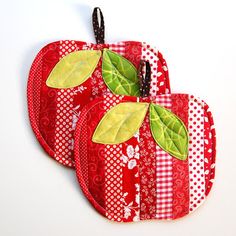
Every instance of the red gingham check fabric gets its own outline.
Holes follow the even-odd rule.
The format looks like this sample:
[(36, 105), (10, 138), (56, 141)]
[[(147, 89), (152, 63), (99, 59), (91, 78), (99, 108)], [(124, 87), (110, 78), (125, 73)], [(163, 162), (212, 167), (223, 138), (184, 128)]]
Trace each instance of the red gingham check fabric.
[(109, 49), (123, 56), (125, 55), (125, 44), (124, 42), (120, 42), (118, 43), (110, 44)]
[(161, 105), (162, 106), (163, 106), (168, 109), (171, 109), (172, 105), (171, 96), (171, 94), (166, 94), (162, 95), (159, 95), (156, 99), (156, 103)]
[[(173, 192), (172, 171), (172, 157), (157, 145), (156, 148), (156, 174), (157, 182), (156, 186), (157, 192), (156, 207), (156, 218), (159, 219), (172, 219), (172, 210)], [(161, 105), (168, 109), (171, 109), (171, 95), (165, 94), (167, 95), (158, 96), (156, 100), (156, 103)]]

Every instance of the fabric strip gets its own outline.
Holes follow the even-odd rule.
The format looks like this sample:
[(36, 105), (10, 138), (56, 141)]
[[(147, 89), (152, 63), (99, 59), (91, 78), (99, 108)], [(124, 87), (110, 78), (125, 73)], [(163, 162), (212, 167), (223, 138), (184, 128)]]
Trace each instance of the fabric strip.
[(80, 164), (84, 181), (86, 184), (86, 186), (89, 186), (89, 182), (88, 167), (88, 146), (87, 142), (88, 138), (87, 118), (86, 115), (81, 125), (81, 133), (82, 133), (81, 137), (81, 141), (78, 143), (80, 152)]
[[(122, 146), (123, 175), (123, 196), (124, 212), (123, 221), (126, 222), (132, 221), (136, 221), (140, 220), (140, 186), (139, 165), (140, 149), (139, 145), (140, 141), (139, 136), (139, 131), (134, 136), (126, 142), (121, 144)], [(141, 51), (141, 43), (137, 42), (125, 42), (125, 50), (123, 56), (127, 59), (138, 69), (140, 63)], [(128, 100), (130, 101), (137, 102), (137, 98), (133, 97)]]
[(205, 185), (206, 191), (206, 196), (208, 195), (211, 189), (214, 182), (215, 174), (215, 168), (216, 148), (216, 135), (215, 130), (214, 123), (211, 111), (206, 103), (204, 103), (204, 112), (205, 110), (204, 117), (204, 153), (205, 173), (206, 187)]
[(139, 171), (139, 133), (136, 133), (133, 137), (126, 142), (122, 144), (122, 150), (123, 172), (123, 190), (124, 212), (124, 216), (123, 221), (125, 222), (134, 221), (138, 221), (140, 218), (140, 194)]
[[(139, 130), (140, 140), (140, 161), (139, 165), (140, 179), (140, 220), (152, 219), (156, 219), (156, 153), (155, 155), (156, 149), (156, 144), (152, 136), (150, 128), (149, 117), (149, 113), (147, 113), (142, 125)], [(145, 102), (150, 102), (150, 98), (146, 98)]]
[[(157, 59), (158, 61), (157, 55), (154, 54), (154, 50), (152, 53), (150, 50), (150, 45), (143, 43), (142, 48), (142, 54), (141, 59), (149, 62), (150, 64), (151, 69), (151, 73), (150, 96), (154, 96), (158, 93), (156, 92), (160, 89), (157, 86), (158, 69), (157, 68)], [(157, 53), (157, 50), (156, 51)]]
[(48, 45), (41, 50), (43, 50), (42, 67), (42, 77), (40, 97), (40, 103), (39, 126), (39, 130), (43, 138), (49, 147), (53, 150), (54, 150), (55, 140), (55, 127), (56, 109), (57, 109), (56, 105), (57, 93), (55, 89), (51, 88), (50, 88), (46, 85), (46, 81), (51, 71), (59, 60), (59, 44), (60, 43), (56, 42), (55, 43)]
[[(81, 146), (80, 151), (80, 162), (82, 172), (88, 172), (88, 187), (91, 194), (98, 204), (104, 208), (105, 206), (105, 170), (104, 172), (105, 164), (104, 153), (105, 145), (93, 142), (92, 139), (95, 130), (98, 124), (104, 115), (105, 111), (104, 110), (104, 106), (103, 102), (100, 102), (95, 105), (93, 104), (89, 107), (89, 111), (83, 121), (81, 125), (81, 136), (79, 145)], [(87, 168), (82, 169), (83, 168), (82, 164), (87, 161)], [(86, 132), (82, 134), (82, 131), (86, 128)], [(83, 156), (82, 154), (87, 154), (87, 156)], [(88, 148), (87, 149), (83, 151), (84, 148)], [(85, 108), (81, 111), (83, 112)], [(75, 146), (79, 144), (77, 143)]]
[(157, 87), (159, 88), (157, 93), (161, 95), (162, 94), (172, 93), (171, 92), (169, 78), (169, 76), (167, 64), (162, 54), (158, 51), (157, 55), (158, 59), (158, 68), (157, 66), (158, 71), (157, 74), (158, 78), (157, 83)]
[(206, 195), (208, 191), (208, 190), (211, 177), (211, 167), (213, 167), (212, 170), (214, 167), (214, 163), (213, 166), (211, 161), (212, 157), (212, 141), (211, 126), (209, 121), (207, 112), (205, 110), (204, 113), (204, 167), (205, 179), (205, 183)]
[[(157, 145), (156, 146), (156, 192), (157, 196), (156, 203), (156, 218), (159, 219), (172, 219), (172, 203), (173, 197), (172, 166), (172, 156), (171, 156)], [(158, 96), (156, 100), (156, 103), (166, 108), (171, 109), (171, 95), (167, 94), (167, 95)]]
[[(122, 221), (124, 213), (123, 204), (123, 176), (122, 169), (123, 167), (121, 158), (122, 156), (122, 144), (118, 144), (116, 145), (105, 145), (104, 155), (105, 157), (105, 197), (106, 215), (108, 219), (116, 221)], [(111, 94), (105, 94), (104, 107), (105, 111), (108, 111), (112, 107), (119, 103), (123, 96), (115, 96)]]
[[(176, 158), (173, 158), (173, 213), (173, 219), (176, 219), (184, 216), (188, 214), (189, 212), (189, 166), (188, 159), (184, 161), (180, 160)], [(184, 123), (187, 128), (188, 126), (188, 95), (186, 94), (172, 94), (172, 112), (178, 116)]]
[(201, 100), (197, 99), (192, 96), (189, 96), (189, 119), (188, 123), (189, 137), (189, 174), (190, 196), (190, 201), (189, 210), (192, 212), (202, 203), (205, 198), (205, 186), (204, 163), (204, 130), (203, 132), (204, 126), (204, 106)]
[(125, 55), (125, 42), (120, 42), (118, 43), (110, 44), (109, 49), (121, 55)]
[(137, 69), (139, 68), (142, 52), (142, 44), (139, 42), (133, 42), (127, 41), (129, 42), (125, 42), (125, 52), (124, 57), (132, 63), (136, 68)]
[(149, 44), (143, 43), (142, 46), (142, 54), (141, 59), (149, 62), (151, 67), (151, 85), (150, 96), (154, 96), (159, 95), (170, 93), (170, 88), (168, 70), (166, 62), (163, 57), (161, 53), (155, 48), (150, 46)]
[(42, 51), (40, 51), (35, 59), (34, 63), (33, 63), (31, 68), (29, 77), (32, 78), (32, 91), (30, 91), (34, 94), (32, 103), (33, 105), (33, 109), (36, 122), (37, 126), (39, 126), (39, 121), (40, 103), (40, 93), (42, 73), (42, 59), (43, 55)]
[[(73, 166), (73, 162), (71, 157), (73, 148), (72, 130), (73, 122), (72, 124), (73, 112), (73, 101), (74, 91), (73, 93), (74, 88), (67, 89), (61, 89), (57, 91), (57, 102), (56, 119), (55, 134), (56, 138), (55, 143), (55, 159), (61, 163), (64, 163), (69, 166)], [(60, 49), (59, 51), (60, 59), (72, 52), (76, 50), (76, 43), (73, 41), (60, 41)]]

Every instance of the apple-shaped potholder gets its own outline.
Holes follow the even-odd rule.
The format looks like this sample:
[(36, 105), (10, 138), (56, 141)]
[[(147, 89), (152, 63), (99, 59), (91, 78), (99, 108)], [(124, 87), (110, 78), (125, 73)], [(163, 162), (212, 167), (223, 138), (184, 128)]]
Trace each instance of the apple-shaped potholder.
[(74, 139), (73, 135), (76, 124), (82, 108), (89, 102), (105, 93), (111, 93), (125, 95), (139, 96), (140, 92), (138, 76), (138, 68), (142, 60), (148, 61), (152, 70), (150, 92), (152, 96), (171, 92), (170, 91), (168, 72), (166, 63), (159, 51), (145, 43), (130, 41), (108, 44), (104, 44), (104, 21), (100, 8), (95, 8), (93, 14), (93, 23), (96, 40), (96, 44), (70, 40), (64, 40), (51, 43), (42, 48), (36, 57), (30, 69), (27, 92), (29, 116), (32, 128), (39, 142), (49, 155), (62, 164), (70, 167), (74, 167), (74, 159), (73, 155)]
[(79, 183), (85, 195), (96, 210), (109, 219), (121, 222), (126, 222), (150, 219), (165, 219), (170, 220), (180, 218), (192, 212), (203, 203), (211, 189), (214, 178), (215, 170), (215, 131), (211, 112), (205, 102), (191, 95), (185, 94), (166, 94), (141, 98), (129, 96), (122, 96), (111, 94), (105, 94), (85, 106), (81, 112), (75, 133), (75, 149), (76, 171)]

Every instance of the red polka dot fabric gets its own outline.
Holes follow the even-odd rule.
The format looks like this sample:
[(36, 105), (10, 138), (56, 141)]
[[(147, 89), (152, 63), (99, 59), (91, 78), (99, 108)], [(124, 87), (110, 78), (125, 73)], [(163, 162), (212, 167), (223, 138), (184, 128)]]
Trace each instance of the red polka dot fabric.
[[(94, 207), (104, 216), (111, 220), (119, 222), (130, 222), (150, 219), (165, 220), (173, 220), (187, 215), (196, 210), (205, 200), (211, 188), (214, 181), (215, 165), (215, 130), (212, 115), (207, 104), (200, 99), (188, 94), (166, 94), (145, 98), (141, 98), (122, 96), (108, 94), (96, 99), (84, 107), (78, 120), (75, 135), (75, 163), (78, 180), (85, 195)], [(142, 125), (134, 136), (126, 142), (114, 145), (99, 144), (91, 141), (94, 131), (104, 114), (112, 107), (123, 102), (142, 102), (142, 101), (155, 103), (165, 107), (181, 118), (188, 130), (189, 134), (189, 144), (188, 157), (185, 161), (177, 159), (161, 149), (150, 134), (150, 128), (147, 114)], [(89, 174), (90, 181), (85, 180)], [(89, 170), (93, 168), (93, 173)]]
[(87, 103), (106, 93), (111, 93), (106, 86), (102, 77), (101, 67), (102, 63), (101, 58), (96, 69), (88, 80), (79, 86), (68, 89), (60, 89), (50, 88), (46, 85), (46, 81), (50, 73), (60, 59), (72, 52), (80, 50), (95, 50), (107, 48), (121, 55), (130, 61), (138, 69), (141, 59), (148, 60), (152, 67), (151, 91), (152, 95), (170, 93), (169, 79), (167, 67), (166, 63), (161, 54), (158, 50), (145, 43), (130, 41), (122, 42), (111, 44), (95, 44), (78, 41), (68, 40), (64, 40), (51, 43), (47, 45), (39, 52), (34, 61), (30, 70), (27, 91), (29, 116), (32, 128), (38, 140), (47, 153), (58, 162), (69, 167), (74, 168), (74, 131), (82, 109)]

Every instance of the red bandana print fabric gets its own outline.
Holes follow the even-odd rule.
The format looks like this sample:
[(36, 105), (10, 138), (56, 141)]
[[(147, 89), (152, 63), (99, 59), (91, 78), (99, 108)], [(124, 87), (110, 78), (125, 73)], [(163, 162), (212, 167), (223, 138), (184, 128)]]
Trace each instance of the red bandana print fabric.
[(82, 109), (87, 103), (104, 94), (109, 92), (102, 78), (101, 65), (101, 59), (90, 78), (85, 82), (79, 86), (67, 89), (59, 89), (51, 88), (46, 85), (46, 81), (50, 73), (61, 58), (72, 52), (80, 50), (86, 50), (108, 48), (117, 53), (123, 56), (131, 62), (138, 68), (141, 59), (149, 61), (152, 69), (151, 80), (151, 95), (153, 96), (161, 94), (170, 93), (169, 79), (168, 74), (167, 65), (160, 52), (145, 43), (136, 42), (132, 41), (113, 44), (93, 44), (77, 41), (65, 40), (67, 41), (60, 41), (48, 44), (37, 55), (32, 65), (29, 76), (27, 92), (29, 116), (32, 128), (38, 140), (47, 153), (53, 158), (63, 165), (74, 168), (74, 131)]
[[(127, 222), (151, 219), (163, 220), (161, 219), (173, 220), (185, 216), (198, 208), (204, 201), (211, 189), (214, 180), (215, 166), (215, 132), (212, 115), (208, 107), (205, 102), (191, 95), (185, 94), (166, 94), (145, 98), (140, 98), (124, 96), (119, 96), (111, 94), (107, 94), (85, 105), (80, 114), (75, 133), (75, 163), (78, 180), (85, 195), (98, 212), (109, 219), (120, 222)], [(181, 118), (188, 130), (189, 134), (189, 148), (187, 160), (183, 161), (175, 158), (161, 149), (156, 143), (151, 135), (148, 117), (148, 113), (137, 133), (130, 139), (124, 143), (113, 145), (100, 144), (92, 142), (92, 136), (99, 122), (106, 112), (112, 107), (122, 102), (140, 102), (152, 102), (164, 106)]]

